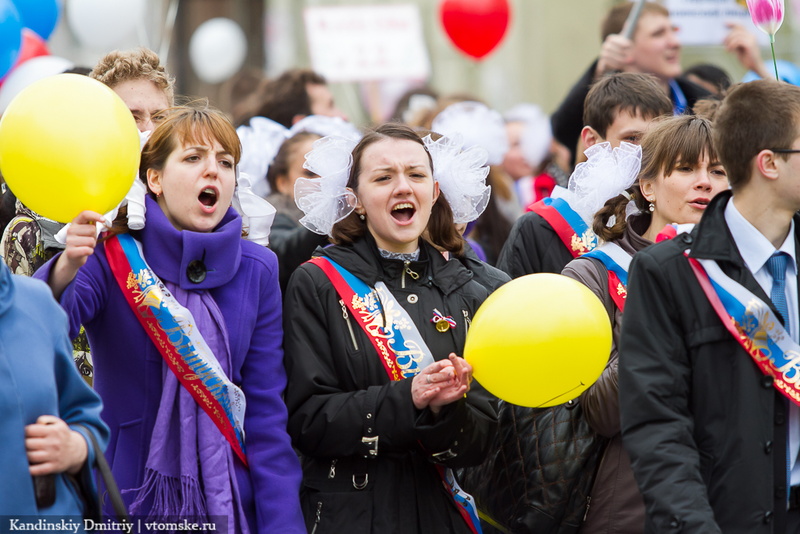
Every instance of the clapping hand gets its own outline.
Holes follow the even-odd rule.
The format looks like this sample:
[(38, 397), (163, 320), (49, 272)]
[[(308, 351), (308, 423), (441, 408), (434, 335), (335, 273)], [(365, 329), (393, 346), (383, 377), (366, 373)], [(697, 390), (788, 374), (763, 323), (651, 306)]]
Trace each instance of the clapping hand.
[(452, 403), (463, 397), (469, 390), (472, 377), (472, 366), (463, 359), (451, 352), (448, 359), (435, 362), (424, 369), (412, 379), (412, 398), (417, 409), (430, 408), (434, 413), (438, 413), (442, 406)]

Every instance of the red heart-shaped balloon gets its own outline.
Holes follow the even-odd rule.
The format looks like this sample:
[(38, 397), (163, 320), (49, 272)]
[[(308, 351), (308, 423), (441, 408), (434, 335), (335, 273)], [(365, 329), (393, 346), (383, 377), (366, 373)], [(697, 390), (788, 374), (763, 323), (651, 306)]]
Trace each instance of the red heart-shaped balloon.
[(481, 59), (492, 51), (500, 43), (506, 32), (510, 17), (510, 7), (507, 0), (445, 0), (441, 3), (440, 10), (441, 22), (447, 34), (455, 46), (468, 55), (476, 59)]

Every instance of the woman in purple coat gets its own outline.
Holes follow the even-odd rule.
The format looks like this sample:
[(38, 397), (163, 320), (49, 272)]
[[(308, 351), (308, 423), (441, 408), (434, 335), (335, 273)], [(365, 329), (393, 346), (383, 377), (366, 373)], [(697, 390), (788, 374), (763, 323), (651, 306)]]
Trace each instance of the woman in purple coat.
[(241, 218), (231, 207), (241, 149), (234, 128), (220, 112), (179, 106), (156, 128), (142, 152), (139, 176), (148, 186), (147, 223), (142, 231), (110, 231), (97, 247), (96, 224), (102, 221), (101, 215), (87, 210), (76, 217), (68, 234), (66, 250), (35, 274), (46, 281), (68, 314), (74, 334), (81, 323), (85, 326), (96, 362), (95, 387), (104, 401), (103, 417), (112, 430), (107, 457), (132, 514), (154, 518), (228, 523), (218, 531), (305, 533), (298, 498), (301, 471), (286, 431), (287, 411), (281, 397), (286, 383), (282, 360), (281, 302), (275, 255), (268, 249), (242, 239)]

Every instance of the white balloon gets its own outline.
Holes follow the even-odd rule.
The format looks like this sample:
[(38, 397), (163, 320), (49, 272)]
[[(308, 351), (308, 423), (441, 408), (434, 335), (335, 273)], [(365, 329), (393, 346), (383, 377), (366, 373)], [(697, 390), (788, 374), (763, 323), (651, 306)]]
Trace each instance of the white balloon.
[(195, 31), (191, 38), (189, 46), (189, 56), (194, 71), (201, 80), (208, 83), (219, 83), (224, 81), (240, 70), (244, 63), (247, 52), (247, 41), (244, 33), (240, 26), (231, 19), (220, 17), (203, 22)]
[(82, 44), (106, 50), (113, 48), (129, 37), (144, 20), (146, 0), (69, 0), (66, 4), (67, 21), (72, 31)]
[(66, 70), (73, 68), (74, 64), (67, 59), (55, 56), (39, 56), (24, 62), (9, 73), (5, 81), (0, 89), (0, 115), (5, 110), (14, 97), (29, 85), (37, 81), (46, 77), (62, 73)]

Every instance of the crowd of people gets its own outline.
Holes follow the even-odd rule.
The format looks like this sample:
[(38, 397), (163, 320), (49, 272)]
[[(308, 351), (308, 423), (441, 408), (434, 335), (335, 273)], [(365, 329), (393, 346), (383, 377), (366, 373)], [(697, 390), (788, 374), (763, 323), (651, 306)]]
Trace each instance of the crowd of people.
[[(152, 521), (187, 520), (232, 533), (639, 533), (650, 532), (800, 533), (800, 319), (797, 254), (800, 237), (800, 87), (766, 78), (737, 84), (711, 64), (681, 71), (679, 42), (664, 6), (646, 2), (633, 31), (624, 35), (632, 4), (624, 3), (608, 12), (599, 55), (550, 117), (528, 103), (501, 114), (472, 95), (441, 95), (426, 87), (403, 96), (391, 122), (358, 129), (336, 105), (324, 77), (303, 68), (257, 83), (230, 114), (175, 96), (175, 82), (153, 51), (111, 51), (88, 73), (124, 100), (140, 131), (141, 157), (136, 181), (111, 222), (106, 215), (84, 210), (65, 226), (32, 211), (4, 188), (0, 275), (0, 396), (5, 434), (0, 463), (9, 480), (0, 489), (0, 532), (24, 517), (53, 521), (88, 517), (99, 491), (93, 473), (99, 455), (106, 458), (130, 516)], [(463, 351), (472, 319), (493, 291), (519, 277), (538, 273), (560, 273), (588, 287), (605, 306), (613, 334), (605, 369), (595, 383), (567, 404), (545, 408), (519, 407), (497, 398), (475, 381)], [(756, 77), (767, 77), (754, 37), (735, 26), (725, 44)], [(266, 202), (244, 206), (248, 194)], [(526, 335), (547, 336), (532, 324)]]

